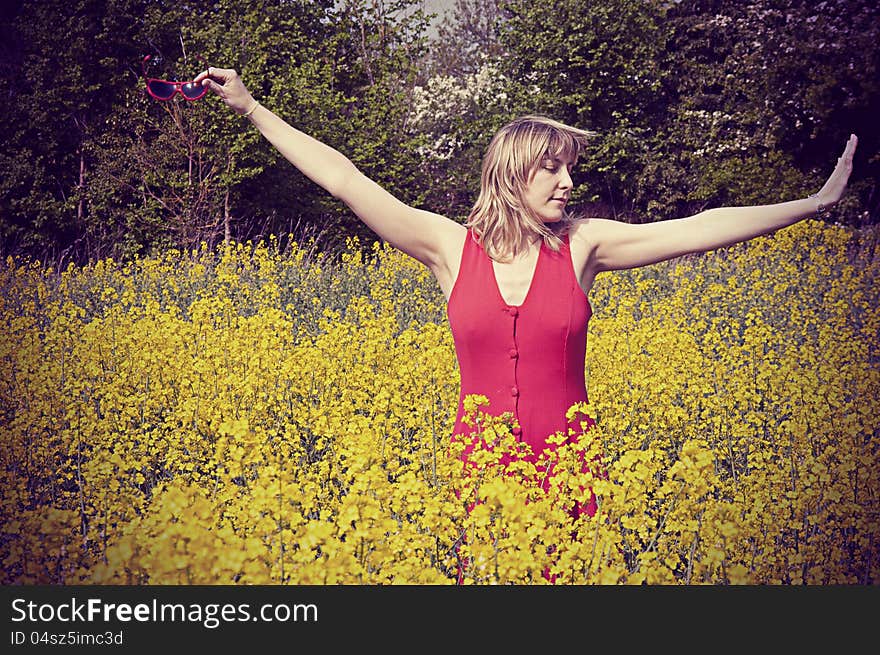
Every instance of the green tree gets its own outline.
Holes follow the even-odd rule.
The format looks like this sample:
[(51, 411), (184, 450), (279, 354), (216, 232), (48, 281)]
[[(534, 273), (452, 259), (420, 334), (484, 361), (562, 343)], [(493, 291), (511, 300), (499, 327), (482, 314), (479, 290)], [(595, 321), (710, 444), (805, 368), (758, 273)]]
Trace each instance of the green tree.
[[(103, 15), (104, 3), (91, 0), (49, 1), (43, 2), (23, 2), (8, 31), (12, 45), (0, 87), (5, 100), (0, 125), (6, 146), (0, 156), (0, 234), (6, 251), (21, 249), (44, 254), (78, 244), (84, 246), (88, 216), (87, 190), (91, 176), (90, 143), (103, 129), (127, 83), (126, 72), (120, 65), (134, 49), (128, 39), (143, 3), (118, 2), (113, 16)], [(64, 29), (64, 38), (59, 40), (59, 27)]]
[(470, 211), (479, 189), (482, 158), (492, 136), (512, 116), (507, 92), (509, 84), (497, 63), (486, 62), (474, 73), (468, 73), (457, 76), (437, 74), (431, 77), (422, 85), (415, 88), (411, 128), (422, 137), (418, 151), (421, 157), (421, 172), (428, 183), (426, 203), (431, 210), (458, 220), (464, 219)]
[[(12, 22), (11, 35), (20, 47), (5, 60), (2, 90), (9, 99), (0, 128), (8, 147), (0, 159), (0, 226), (5, 251), (82, 258), (110, 255), (122, 256), (161, 245), (189, 246), (198, 241), (257, 237), (305, 224), (323, 229), (339, 243), (352, 232), (369, 239), (374, 237), (349, 211), (291, 168), (247, 121), (237, 120), (217, 99), (157, 101), (145, 95), (140, 63), (144, 54), (159, 55), (154, 76), (188, 80), (205, 67), (201, 60), (238, 70), (257, 98), (295, 125), (338, 148), (405, 200), (418, 203), (424, 191), (416, 153), (417, 139), (406, 128), (416, 67), (422, 53), (425, 20), (414, 1), (366, 2), (264, 0), (243, 4), (226, 0), (186, 3), (141, 0), (52, 2), (25, 2)], [(56, 45), (57, 24), (64, 24), (68, 33), (63, 53)]]
[(866, 0), (841, 0), (815, 3), (804, 0), (699, 0), (673, 3), (632, 0), (598, 0), (589, 3), (512, 0), (503, 4), (507, 17), (501, 22), (500, 39), (507, 52), (502, 62), (518, 112), (539, 111), (600, 133), (583, 162), (582, 183), (588, 212), (635, 221), (653, 220), (696, 212), (708, 206), (770, 202), (817, 191), (850, 131), (859, 133), (861, 143), (851, 192), (833, 217), (856, 223), (876, 219), (877, 139), (877, 64), (880, 9)]
[(461, 77), (478, 74), (485, 64), (495, 62), (504, 56), (504, 49), (500, 41), (499, 32), (504, 17), (504, 13), (500, 4), (504, 0), (455, 0), (451, 10), (442, 18), (437, 27), (437, 34), (430, 46), (430, 52), (424, 64), (424, 73), (428, 76), (442, 76)]
[(817, 191), (851, 131), (860, 135), (859, 153), (850, 193), (834, 217), (858, 224), (877, 214), (876, 183), (878, 172), (876, 154), (879, 135), (873, 116), (880, 110), (877, 91), (878, 41), (880, 34), (880, 13), (875, 3), (858, 0), (841, 0), (836, 2), (704, 0), (677, 4), (668, 16), (674, 30), (669, 67), (678, 70), (675, 105), (668, 123), (660, 128), (654, 147), (658, 160), (671, 157), (678, 166), (653, 169), (647, 188), (655, 188), (663, 198), (677, 200), (680, 209), (730, 203), (747, 204), (773, 201)]
[(639, 186), (639, 175), (648, 157), (651, 130), (665, 120), (673, 87), (672, 72), (663, 66), (670, 33), (665, 23), (663, 10), (655, 3), (632, 0), (597, 0), (587, 3), (571, 0), (513, 0), (502, 5), (508, 15), (501, 25), (500, 38), (507, 52), (501, 64), (511, 84), (509, 92), (518, 113), (542, 113), (576, 126), (598, 132), (592, 148), (583, 156), (577, 180), (580, 190), (573, 199), (590, 201), (593, 210), (618, 217), (629, 217), (637, 214), (633, 190)]
[[(346, 155), (367, 175), (409, 205), (424, 206), (429, 185), (422, 172), (419, 151), (421, 137), (410, 129), (414, 88), (426, 47), (427, 18), (419, 8), (420, 3), (408, 0), (378, 2), (374, 0), (348, 0), (339, 18), (339, 30), (344, 37), (337, 55), (339, 84), (348, 90), (351, 99), (344, 110), (344, 120), (335, 122), (331, 127), (337, 132), (326, 140)], [(377, 238), (372, 232), (346, 210), (345, 232), (357, 236), (366, 246)]]

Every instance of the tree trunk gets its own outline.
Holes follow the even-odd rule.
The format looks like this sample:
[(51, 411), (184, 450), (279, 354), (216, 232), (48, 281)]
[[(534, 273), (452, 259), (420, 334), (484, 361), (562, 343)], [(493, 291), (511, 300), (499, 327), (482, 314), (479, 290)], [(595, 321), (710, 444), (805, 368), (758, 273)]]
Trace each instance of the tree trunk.
[(78, 188), (77, 221), (77, 226), (82, 228), (85, 212), (85, 203), (84, 190), (86, 170), (84, 151), (81, 146), (79, 153), (80, 157)]
[(224, 244), (228, 245), (231, 239), (230, 218), (230, 192), (228, 188), (225, 193), (224, 202)]

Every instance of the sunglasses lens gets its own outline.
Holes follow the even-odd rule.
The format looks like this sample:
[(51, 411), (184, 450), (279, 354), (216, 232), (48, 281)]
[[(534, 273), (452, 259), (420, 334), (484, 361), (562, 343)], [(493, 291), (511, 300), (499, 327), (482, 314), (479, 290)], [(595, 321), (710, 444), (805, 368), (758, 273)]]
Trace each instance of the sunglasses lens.
[(203, 97), (207, 91), (207, 87), (194, 83), (186, 83), (181, 86), (182, 92), (187, 99), (194, 100)]
[(162, 81), (155, 80), (148, 82), (148, 89), (154, 97), (165, 100), (170, 99), (175, 93), (175, 85)]

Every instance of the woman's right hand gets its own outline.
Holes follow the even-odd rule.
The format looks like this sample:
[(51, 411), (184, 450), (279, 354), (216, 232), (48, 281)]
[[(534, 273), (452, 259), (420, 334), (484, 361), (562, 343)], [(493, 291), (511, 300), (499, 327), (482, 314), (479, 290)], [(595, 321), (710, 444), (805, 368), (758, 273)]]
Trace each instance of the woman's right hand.
[(256, 102), (243, 83), (239, 75), (235, 70), (210, 67), (205, 71), (199, 74), (193, 81), (208, 87), (223, 100), (225, 104), (239, 114), (244, 114), (254, 108)]

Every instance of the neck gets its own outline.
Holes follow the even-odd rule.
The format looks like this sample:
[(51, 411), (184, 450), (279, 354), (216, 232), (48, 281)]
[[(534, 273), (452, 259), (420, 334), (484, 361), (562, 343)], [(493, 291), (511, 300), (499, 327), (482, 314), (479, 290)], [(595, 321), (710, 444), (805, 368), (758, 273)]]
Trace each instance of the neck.
[(523, 235), (518, 243), (514, 245), (512, 252), (505, 253), (502, 259), (496, 261), (509, 262), (514, 260), (527, 258), (535, 249), (540, 248), (544, 238), (539, 234), (531, 233)]

